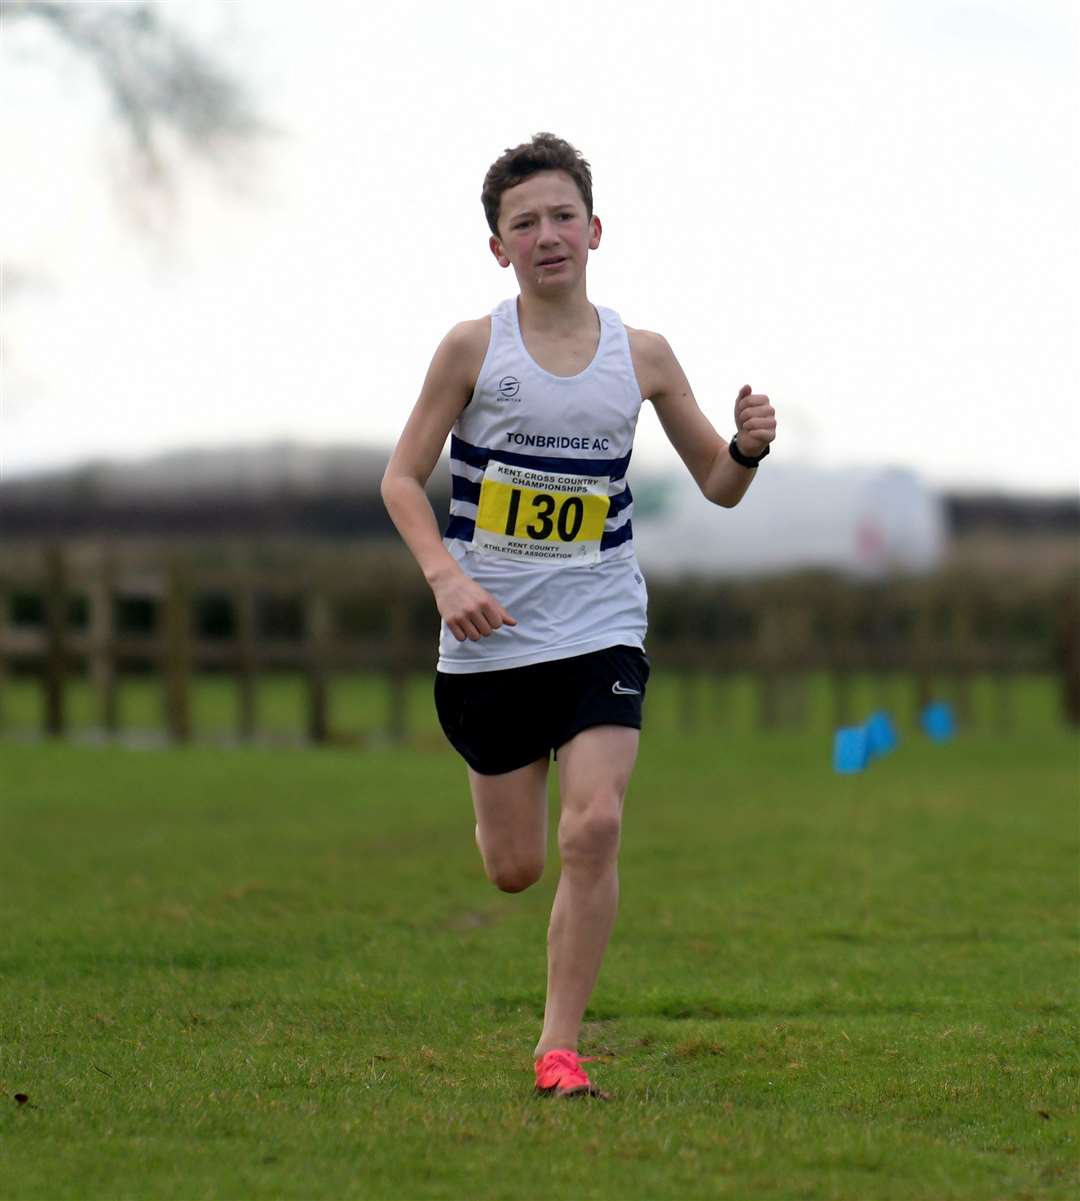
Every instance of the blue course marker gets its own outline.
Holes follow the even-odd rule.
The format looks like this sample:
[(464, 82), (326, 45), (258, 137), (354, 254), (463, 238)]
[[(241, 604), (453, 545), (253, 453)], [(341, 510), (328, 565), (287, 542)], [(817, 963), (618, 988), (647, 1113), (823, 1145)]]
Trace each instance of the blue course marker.
[(921, 716), (921, 723), (924, 731), (933, 741), (947, 741), (955, 735), (956, 727), (952, 707), (944, 702), (934, 702), (927, 705), (924, 709)]
[(898, 742), (898, 736), (894, 725), (889, 715), (883, 711), (877, 711), (869, 718), (866, 725), (869, 758), (873, 759), (887, 754), (896, 749)]
[(845, 774), (861, 772), (866, 768), (869, 757), (867, 730), (865, 726), (840, 728), (836, 732), (834, 742), (834, 768), (837, 773)]

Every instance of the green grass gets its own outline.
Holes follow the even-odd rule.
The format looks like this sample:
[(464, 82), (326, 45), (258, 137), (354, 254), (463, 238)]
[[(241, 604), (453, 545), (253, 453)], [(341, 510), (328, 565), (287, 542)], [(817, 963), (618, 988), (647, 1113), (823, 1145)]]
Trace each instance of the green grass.
[(825, 733), (756, 735), (745, 709), (733, 703), (731, 728), (676, 732), (677, 696), (658, 688), (626, 809), (620, 919), (588, 1017), (583, 1048), (612, 1103), (532, 1100), (530, 1056), (543, 1006), (545, 927), (558, 865), (530, 892), (507, 897), (482, 878), (461, 764), (422, 729), (412, 749), (168, 749), (0, 743), (0, 1196), (7, 1198), (1071, 1198), (1077, 1196), (1077, 749), (1071, 736), (1044, 726), (1006, 738), (968, 734), (941, 746), (910, 737), (863, 776), (834, 776)]

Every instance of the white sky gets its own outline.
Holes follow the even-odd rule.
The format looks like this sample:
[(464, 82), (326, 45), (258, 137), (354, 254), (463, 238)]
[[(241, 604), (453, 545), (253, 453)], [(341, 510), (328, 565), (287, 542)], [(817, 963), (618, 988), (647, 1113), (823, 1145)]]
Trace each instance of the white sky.
[[(138, 236), (114, 200), (106, 165), (119, 146), (103, 93), (89, 69), (42, 37), (9, 36), (2, 67), (0, 247), (8, 263), (39, 276), (40, 286), (5, 299), (1, 465), (5, 478), (92, 458), (128, 459), (168, 449), (294, 439), (309, 443), (392, 443), (406, 419), (437, 341), (455, 321), (483, 314), (517, 287), (490, 257), (479, 194), (486, 167), (507, 147), (549, 129), (575, 143), (591, 162), (604, 241), (589, 263), (589, 297), (668, 337), (714, 425), (729, 437), (735, 393), (744, 382), (774, 399), (780, 430), (773, 454), (826, 467), (905, 465), (933, 484), (1031, 491), (1075, 490), (1078, 476), (1078, 322), (1077, 11), (1069, 0), (713, 0), (549, 0), (544, 6), (403, 0), (370, 8), (342, 0), (200, 0), (162, 4), (177, 21), (200, 31), (250, 83), (265, 114), (282, 128), (244, 194), (230, 194), (201, 166), (186, 172), (169, 249)], [(648, 405), (640, 421), (636, 460), (658, 466), (675, 460)]]

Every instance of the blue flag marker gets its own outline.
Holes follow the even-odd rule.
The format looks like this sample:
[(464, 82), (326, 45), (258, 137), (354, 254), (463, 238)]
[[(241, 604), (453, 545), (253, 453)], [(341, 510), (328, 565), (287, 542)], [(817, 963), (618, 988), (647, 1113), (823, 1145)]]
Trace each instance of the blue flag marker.
[(944, 702), (933, 702), (925, 707), (921, 716), (922, 729), (933, 741), (947, 741), (955, 735), (955, 720), (951, 706)]
[(866, 727), (847, 727), (836, 730), (834, 742), (834, 768), (837, 773), (845, 774), (861, 772), (866, 768), (868, 761), (868, 740)]
[(898, 736), (894, 725), (888, 714), (883, 711), (878, 711), (871, 716), (866, 724), (869, 757), (872, 759), (887, 754), (896, 749), (898, 742)]

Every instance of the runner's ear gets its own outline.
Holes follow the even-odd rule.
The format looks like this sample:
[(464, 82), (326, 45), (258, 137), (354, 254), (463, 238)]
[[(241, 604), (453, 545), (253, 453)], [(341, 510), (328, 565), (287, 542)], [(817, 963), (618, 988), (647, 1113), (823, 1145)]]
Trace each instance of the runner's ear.
[(506, 255), (500, 240), (493, 235), (489, 240), (489, 247), (493, 255), (501, 267), (506, 268), (510, 266), (510, 260)]

